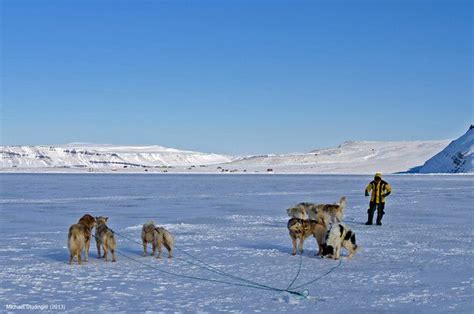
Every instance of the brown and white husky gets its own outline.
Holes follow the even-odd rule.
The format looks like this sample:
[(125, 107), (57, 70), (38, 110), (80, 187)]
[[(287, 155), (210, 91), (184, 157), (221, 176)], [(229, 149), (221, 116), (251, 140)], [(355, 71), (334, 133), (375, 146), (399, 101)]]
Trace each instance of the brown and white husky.
[(303, 250), (303, 247), (305, 239), (312, 235), (314, 236), (317, 242), (318, 246), (318, 251), (317, 255), (321, 255), (324, 249), (326, 232), (330, 218), (328, 214), (321, 212), (316, 216), (314, 220), (308, 220), (297, 218), (291, 218), (288, 222), (287, 226), (292, 243), (293, 247), (292, 251), (292, 255), (295, 255), (297, 250), (297, 243), (299, 239), (299, 249), (302, 254)]
[(173, 258), (174, 239), (170, 232), (164, 228), (157, 227), (153, 221), (149, 221), (143, 225), (141, 234), (143, 246), (143, 256), (147, 256), (147, 244), (150, 243), (152, 244), (152, 256), (154, 256), (157, 248), (158, 248), (158, 254), (157, 258), (162, 258), (162, 246), (164, 245), (168, 252), (168, 257)]
[(91, 215), (87, 214), (80, 218), (80, 219), (77, 223), (70, 226), (68, 234), (68, 248), (70, 253), (69, 260), (69, 264), (71, 264), (74, 257), (77, 257), (78, 264), (82, 264), (82, 260), (81, 256), (84, 249), (85, 251), (85, 257), (84, 261), (87, 262), (90, 245), (91, 235), (92, 230), (96, 223), (96, 219)]

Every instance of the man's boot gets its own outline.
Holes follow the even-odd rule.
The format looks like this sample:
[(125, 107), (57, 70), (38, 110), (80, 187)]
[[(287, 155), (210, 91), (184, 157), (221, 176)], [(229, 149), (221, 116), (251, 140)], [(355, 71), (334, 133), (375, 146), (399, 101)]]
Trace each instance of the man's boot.
[(368, 219), (366, 223), (366, 225), (372, 225), (373, 223), (372, 224), (374, 214), (374, 210), (373, 212), (370, 208), (367, 211), (368, 215)]
[(382, 225), (382, 218), (384, 214), (384, 211), (378, 211), (377, 219), (376, 224), (380, 226)]

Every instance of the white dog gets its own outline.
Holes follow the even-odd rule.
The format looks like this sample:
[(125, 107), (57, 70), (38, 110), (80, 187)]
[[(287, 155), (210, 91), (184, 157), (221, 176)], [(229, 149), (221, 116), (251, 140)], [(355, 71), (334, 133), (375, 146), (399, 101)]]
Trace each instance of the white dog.
[(337, 224), (332, 224), (326, 234), (326, 240), (324, 246), (322, 255), (325, 257), (331, 258), (336, 260), (340, 258), (340, 253), (342, 246), (349, 251), (348, 257), (351, 258), (356, 252), (358, 248), (356, 241), (355, 233), (351, 229), (345, 225), (341, 223), (335, 223)]

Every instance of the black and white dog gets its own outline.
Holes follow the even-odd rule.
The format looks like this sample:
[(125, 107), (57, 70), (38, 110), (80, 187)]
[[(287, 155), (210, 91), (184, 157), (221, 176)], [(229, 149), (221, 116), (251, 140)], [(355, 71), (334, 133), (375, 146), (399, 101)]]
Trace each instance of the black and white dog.
[(347, 226), (341, 223), (335, 223), (330, 226), (326, 234), (325, 244), (323, 249), (322, 256), (334, 259), (336, 260), (340, 258), (340, 253), (342, 246), (349, 251), (348, 257), (351, 258), (356, 252), (358, 248), (356, 241), (355, 233)]

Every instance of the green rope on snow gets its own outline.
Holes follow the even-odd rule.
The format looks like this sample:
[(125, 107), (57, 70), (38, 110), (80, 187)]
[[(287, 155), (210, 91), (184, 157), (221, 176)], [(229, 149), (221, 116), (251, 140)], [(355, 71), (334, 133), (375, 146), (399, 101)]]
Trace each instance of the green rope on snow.
[(303, 287), (311, 284), (318, 281), (323, 278), (325, 277), (336, 270), (336, 269), (340, 267), (342, 263), (342, 259), (340, 259), (338, 264), (330, 269), (329, 271), (318, 277), (313, 280), (307, 282), (297, 286), (292, 289), (296, 289), (301, 288)]
[[(166, 271), (138, 260), (116, 250), (117, 254), (135, 262), (156, 270), (160, 272), (175, 276), (189, 279), (205, 281), (245, 287), (278, 292), (285, 292), (305, 298), (308, 296), (303, 292), (293, 290), (276, 288), (266, 285), (258, 283), (236, 276), (226, 273), (210, 265), (210, 267), (204, 267), (197, 264), (193, 264), (195, 265), (221, 275), (226, 276), (230, 278), (243, 281), (249, 284), (242, 284), (229, 282), (215, 279), (211, 279), (187, 275), (178, 274), (173, 272)], [(143, 244), (114, 231), (112, 232), (132, 242), (142, 245)], [(192, 256), (192, 255), (188, 253), (183, 250), (179, 250), (182, 252)], [(207, 263), (200, 261), (205, 264)], [(214, 268), (216, 270), (211, 270)]]
[[(306, 289), (301, 292), (295, 290), (311, 284), (320, 280), (333, 272), (342, 265), (342, 260), (339, 260), (338, 265), (334, 266), (327, 272), (312, 280), (299, 285), (290, 290), (293, 285), (299, 277), (302, 267), (302, 254), (300, 258), (298, 270), (295, 276), (286, 289), (276, 288), (237, 276), (230, 274), (211, 265), (188, 252), (179, 248), (175, 248), (203, 265), (198, 264), (181, 258), (176, 258), (182, 261), (201, 268), (216, 274), (246, 283), (247, 284), (242, 284), (224, 281), (216, 279), (210, 279), (188, 275), (183, 275), (163, 270), (130, 257), (116, 250), (118, 254), (136, 262), (164, 273), (175, 276), (184, 278), (225, 284), (252, 288), (271, 291), (282, 292), (286, 292), (303, 298), (307, 298), (310, 292)], [(142, 246), (143, 244), (131, 238), (112, 230), (113, 233), (123, 238)]]
[[(181, 258), (175, 258), (182, 261), (196, 266), (207, 270), (214, 273), (234, 279), (249, 283), (249, 284), (256, 285), (264, 287), (268, 287), (267, 286), (244, 278), (233, 275), (219, 269), (203, 261), (190, 253), (189, 253), (184, 250), (175, 247), (175, 250), (177, 250), (185, 254), (199, 262), (205, 265), (205, 266), (194, 263)], [(126, 236), (121, 234), (114, 231), (113, 232), (117, 235), (137, 244), (142, 245), (142, 243), (140, 243)]]
[(300, 254), (299, 267), (297, 272), (294, 278), (288, 286), (287, 289), (290, 289), (291, 287), (297, 279), (300, 273), (302, 266), (302, 254)]

